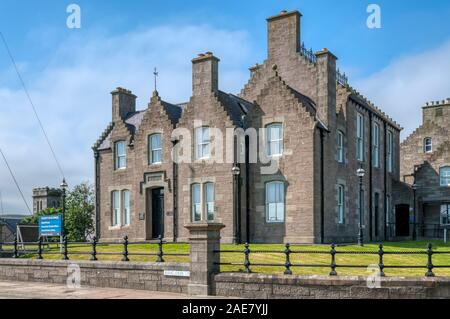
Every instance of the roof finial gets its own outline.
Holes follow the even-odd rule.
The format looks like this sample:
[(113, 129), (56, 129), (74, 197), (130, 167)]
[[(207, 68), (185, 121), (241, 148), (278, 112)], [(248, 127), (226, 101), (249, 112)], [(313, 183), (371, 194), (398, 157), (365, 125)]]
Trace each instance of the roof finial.
[(153, 74), (154, 76), (154, 90), (156, 93), (157, 89), (157, 77), (159, 73), (158, 74), (157, 69), (155, 66)]

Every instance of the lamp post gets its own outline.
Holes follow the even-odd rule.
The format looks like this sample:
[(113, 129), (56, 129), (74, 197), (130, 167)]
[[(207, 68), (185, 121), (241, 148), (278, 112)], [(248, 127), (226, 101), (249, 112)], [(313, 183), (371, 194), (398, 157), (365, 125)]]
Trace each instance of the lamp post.
[(66, 202), (65, 204), (66, 198), (66, 191), (68, 187), (68, 185), (65, 180), (65, 178), (63, 178), (63, 180), (61, 184), (60, 183), (60, 187), (62, 190), (62, 234), (61, 238), (63, 238), (65, 235), (65, 218)]
[(413, 232), (412, 234), (413, 240), (417, 240), (417, 231), (416, 227), (417, 223), (416, 216), (417, 218), (416, 209), (416, 197), (417, 185), (415, 181), (414, 182), (413, 186), (412, 184), (413, 194), (413, 217), (414, 215), (413, 222)]
[(356, 173), (359, 178), (359, 219), (358, 244), (359, 246), (363, 246), (363, 225), (364, 205), (363, 184), (363, 178), (365, 174), (365, 171), (362, 167), (358, 169)]
[(240, 188), (239, 190), (240, 185), (239, 181), (240, 173), (240, 168), (236, 165), (234, 165), (231, 170), (233, 177), (233, 204), (234, 226), (234, 237), (233, 235), (234, 243), (236, 244), (240, 243), (240, 220), (239, 216), (240, 212), (240, 198), (239, 200), (240, 194)]
[(176, 147), (180, 140), (176, 137), (172, 137), (171, 142), (173, 146), (172, 151), (172, 182), (173, 204), (173, 239), (176, 243), (178, 236), (178, 202), (177, 204), (178, 196), (178, 162), (177, 151)]

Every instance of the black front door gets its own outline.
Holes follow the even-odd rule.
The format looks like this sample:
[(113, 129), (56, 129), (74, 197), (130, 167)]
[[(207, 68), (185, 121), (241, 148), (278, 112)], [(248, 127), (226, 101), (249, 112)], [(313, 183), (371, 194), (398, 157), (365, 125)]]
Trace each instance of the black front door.
[(151, 193), (152, 211), (152, 238), (157, 238), (160, 234), (163, 238), (164, 236), (164, 188), (159, 188), (155, 189), (152, 189)]
[(396, 207), (396, 236), (402, 237), (405, 236), (409, 236), (409, 205), (399, 205), (397, 206)]

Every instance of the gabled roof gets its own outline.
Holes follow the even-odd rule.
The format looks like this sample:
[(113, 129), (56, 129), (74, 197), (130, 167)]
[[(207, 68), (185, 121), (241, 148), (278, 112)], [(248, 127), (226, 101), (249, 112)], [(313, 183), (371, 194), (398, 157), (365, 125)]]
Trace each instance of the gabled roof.
[[(128, 129), (131, 133), (133, 135), (137, 132), (141, 124), (145, 114), (145, 110), (141, 110), (134, 112), (130, 113), (125, 117), (124, 122)], [(183, 108), (183, 104), (177, 105), (166, 102), (161, 100), (162, 105), (169, 117), (172, 123), (177, 123), (182, 113)], [(110, 138), (114, 123), (110, 123), (93, 147), (94, 150), (103, 150), (111, 148)]]

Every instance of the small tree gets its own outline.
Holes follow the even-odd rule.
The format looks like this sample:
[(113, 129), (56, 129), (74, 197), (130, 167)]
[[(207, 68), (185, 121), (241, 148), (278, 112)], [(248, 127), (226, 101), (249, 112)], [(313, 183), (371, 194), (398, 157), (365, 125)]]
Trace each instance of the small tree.
[[(66, 201), (64, 219), (64, 228), (68, 241), (85, 241), (87, 237), (94, 232), (94, 224), (93, 220), (94, 214), (94, 195), (93, 186), (86, 182), (84, 182), (74, 187), (74, 189), (66, 195)], [(39, 217), (48, 215), (63, 214), (62, 207), (57, 208), (48, 208), (23, 219), (21, 223), (28, 224), (38, 224)]]
[(74, 187), (72, 191), (68, 193), (66, 200), (65, 223), (66, 234), (69, 241), (85, 241), (87, 237), (94, 232), (94, 225), (93, 221), (94, 213), (94, 193), (93, 186), (86, 182), (84, 182)]
[(22, 218), (21, 224), (38, 224), (39, 220), (39, 217), (44, 216), (51, 215), (62, 214), (62, 208), (55, 208), (51, 207), (53, 208), (48, 208), (32, 215), (24, 218), (23, 220)]

